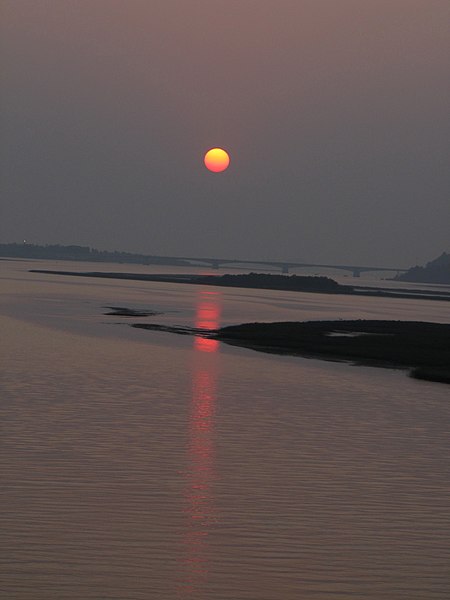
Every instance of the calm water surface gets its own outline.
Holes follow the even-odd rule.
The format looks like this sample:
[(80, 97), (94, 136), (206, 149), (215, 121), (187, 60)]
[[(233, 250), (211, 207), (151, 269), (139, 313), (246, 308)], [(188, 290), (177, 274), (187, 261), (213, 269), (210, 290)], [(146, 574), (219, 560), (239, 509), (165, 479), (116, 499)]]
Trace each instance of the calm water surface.
[[(414, 300), (360, 298), (62, 277), (27, 273), (28, 268), (74, 269), (75, 264), (0, 261), (1, 401), (2, 441), (1, 598), (27, 600), (134, 599), (288, 600), (375, 599), (447, 599), (450, 595), (450, 387), (409, 379), (404, 372), (264, 354), (189, 337), (132, 329), (128, 324), (136, 321), (207, 326), (256, 320), (293, 320), (331, 318), (393, 318), (450, 322), (449, 303)], [(108, 317), (105, 305), (152, 309), (164, 314), (143, 318)], [(124, 266), (84, 265), (79, 270), (133, 270)]]

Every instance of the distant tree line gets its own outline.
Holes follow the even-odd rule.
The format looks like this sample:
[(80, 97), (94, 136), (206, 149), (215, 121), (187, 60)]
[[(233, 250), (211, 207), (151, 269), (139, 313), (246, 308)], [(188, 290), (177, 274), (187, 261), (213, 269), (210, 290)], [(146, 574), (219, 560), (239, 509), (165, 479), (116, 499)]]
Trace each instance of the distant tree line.
[(174, 259), (165, 259), (148, 255), (125, 252), (113, 251), (114, 252), (100, 250), (86, 246), (72, 245), (40, 245), (24, 243), (9, 243), (7, 244), (0, 244), (0, 256), (4, 257), (17, 258), (46, 259), (56, 260), (125, 263), (149, 265), (156, 264), (187, 265), (186, 261)]

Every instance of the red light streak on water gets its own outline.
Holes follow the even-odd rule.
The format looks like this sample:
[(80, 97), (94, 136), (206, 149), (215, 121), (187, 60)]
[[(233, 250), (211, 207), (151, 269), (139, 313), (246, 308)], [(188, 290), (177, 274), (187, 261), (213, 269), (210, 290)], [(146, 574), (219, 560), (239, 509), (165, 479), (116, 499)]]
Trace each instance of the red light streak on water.
[[(217, 514), (214, 504), (212, 485), (217, 478), (214, 460), (214, 422), (216, 398), (219, 341), (197, 336), (194, 341), (194, 357), (192, 371), (192, 392), (189, 423), (189, 435), (187, 457), (186, 507), (187, 525), (184, 540), (185, 558), (183, 562), (183, 573), (180, 591), (182, 596), (189, 597), (202, 598), (207, 584), (210, 560), (210, 550), (208, 542), (209, 531), (217, 522)], [(200, 291), (196, 312), (195, 327), (201, 329), (218, 329), (220, 319), (220, 294), (215, 292)]]
[[(218, 292), (201, 291), (200, 294), (200, 298), (198, 303), (195, 323), (195, 327), (199, 329), (212, 330), (219, 328), (220, 312), (220, 296)], [(217, 352), (220, 343), (216, 340), (205, 338), (197, 336), (194, 343), (197, 350), (210, 353)]]

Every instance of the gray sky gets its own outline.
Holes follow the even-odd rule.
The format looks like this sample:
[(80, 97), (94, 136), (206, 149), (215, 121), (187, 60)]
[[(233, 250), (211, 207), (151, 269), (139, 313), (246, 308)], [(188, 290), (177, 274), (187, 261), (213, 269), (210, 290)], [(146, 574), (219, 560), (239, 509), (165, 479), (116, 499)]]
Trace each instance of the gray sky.
[[(1, 0), (1, 190), (0, 241), (76, 244), (157, 254), (174, 254), (405, 266), (428, 261), (450, 247), (450, 0), (136, 0)], [(231, 166), (222, 174), (212, 174), (203, 167), (203, 153), (212, 146), (223, 146), (231, 155)]]

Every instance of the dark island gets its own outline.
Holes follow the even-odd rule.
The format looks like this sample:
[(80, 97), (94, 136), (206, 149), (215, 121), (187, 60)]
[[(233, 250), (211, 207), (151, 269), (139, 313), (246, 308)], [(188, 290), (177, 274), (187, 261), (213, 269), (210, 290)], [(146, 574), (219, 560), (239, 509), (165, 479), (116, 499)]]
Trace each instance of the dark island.
[(350, 361), (360, 364), (385, 366), (403, 368), (413, 368), (411, 375), (420, 378), (450, 383), (450, 324), (443, 324), (419, 322), (362, 320), (345, 321), (292, 322), (270, 323), (254, 323), (225, 327), (218, 330), (214, 337), (225, 342), (244, 346), (267, 352), (297, 354), (321, 358)]
[(220, 276), (212, 275), (197, 277), (191, 282), (203, 285), (211, 285), (215, 286), (278, 290), (329, 293), (349, 293), (354, 289), (350, 286), (342, 285), (327, 276), (306, 276), (256, 273), (252, 272), (247, 274), (225, 274)]
[(450, 324), (399, 321), (366, 320), (256, 323), (229, 326), (213, 330), (145, 323), (135, 323), (131, 325), (135, 328), (189, 335), (194, 335), (218, 340), (230, 344), (270, 353), (294, 355), (337, 361), (348, 361), (356, 364), (404, 369), (409, 369), (412, 377), (443, 383), (450, 383)]
[(103, 313), (108, 316), (136, 317), (142, 317), (155, 316), (161, 314), (160, 312), (151, 310), (133, 309), (125, 307), (106, 306), (105, 308), (109, 309), (108, 312)]
[(213, 275), (201, 276), (194, 274), (164, 274), (164, 275), (116, 272), (81, 272), (33, 269), (29, 272), (38, 273), (82, 277), (88, 277), (157, 282), (244, 288), (332, 294), (342, 294), (383, 298), (422, 299), (446, 301), (450, 301), (450, 292), (444, 291), (440, 292), (434, 291), (403, 289), (396, 289), (342, 285), (330, 278), (321, 276), (282, 275), (259, 273)]

